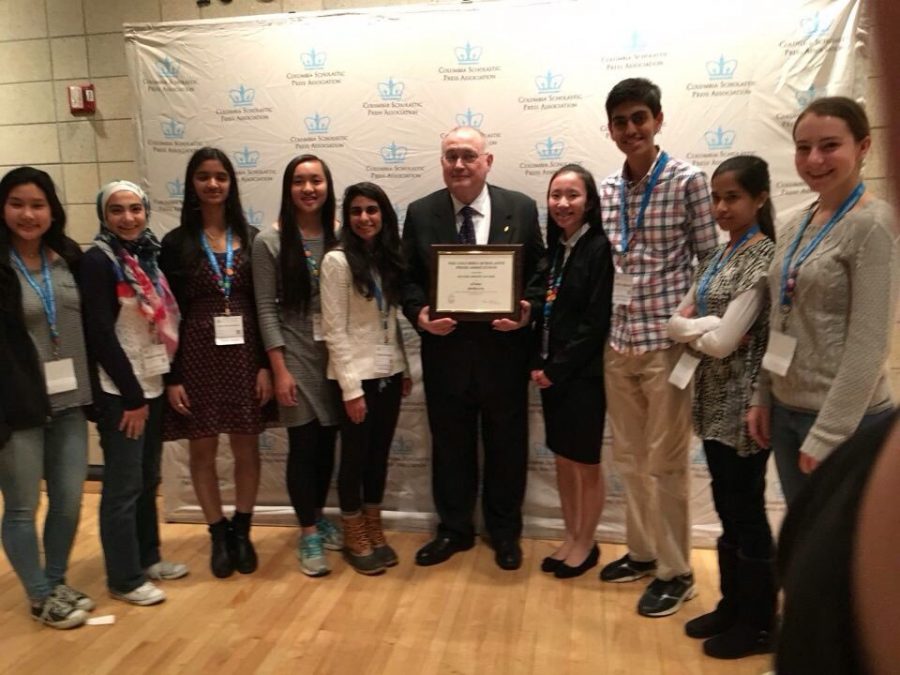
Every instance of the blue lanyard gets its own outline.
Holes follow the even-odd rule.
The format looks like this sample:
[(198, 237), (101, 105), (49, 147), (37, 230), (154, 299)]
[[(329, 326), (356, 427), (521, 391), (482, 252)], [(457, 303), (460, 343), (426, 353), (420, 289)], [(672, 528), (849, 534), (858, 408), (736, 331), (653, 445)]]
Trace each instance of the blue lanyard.
[(318, 287), (319, 273), (319, 266), (312, 252), (305, 241), (302, 240), (302, 244), (305, 258), (310, 274), (314, 286)]
[(37, 295), (41, 303), (48, 322), (50, 335), (54, 348), (54, 352), (58, 353), (59, 335), (57, 324), (57, 315), (56, 304), (48, 260), (42, 244), (40, 249), (42, 285), (38, 285), (33, 278), (16, 250), (11, 248), (10, 255), (11, 259), (27, 282)]
[[(642, 228), (646, 210), (653, 192), (669, 159), (667, 154), (664, 150), (659, 156), (655, 167), (646, 184), (635, 223), (635, 231)], [(619, 220), (621, 241), (619, 247), (620, 254), (624, 255), (628, 254), (629, 238), (628, 209), (628, 195), (627, 182), (623, 173), (620, 179), (620, 199)]]
[(740, 239), (735, 245), (729, 248), (724, 248), (720, 250), (716, 258), (709, 265), (699, 280), (696, 292), (696, 302), (698, 310), (698, 315), (702, 317), (708, 315), (708, 309), (706, 299), (710, 285), (712, 281), (731, 258), (746, 242), (760, 231), (758, 224), (754, 224)]
[(382, 326), (384, 333), (384, 343), (388, 345), (388, 323), (389, 309), (386, 305), (381, 287), (375, 275), (373, 273), (372, 278), (373, 291), (382, 321)]
[(560, 286), (565, 266), (563, 262), (565, 254), (565, 246), (560, 243), (559, 252), (554, 263), (548, 275), (548, 284), (543, 312), (545, 320), (544, 326), (545, 330), (549, 330), (549, 321), (552, 311), (552, 307), (556, 300)]
[(234, 252), (232, 247), (233, 241), (233, 235), (232, 230), (229, 226), (226, 230), (226, 257), (224, 275), (221, 269), (217, 258), (210, 246), (204, 234), (201, 234), (201, 244), (207, 256), (217, 284), (222, 291), (225, 299), (226, 307), (227, 312), (229, 303), (234, 273), (233, 260), (234, 262)]
[(789, 247), (786, 253), (782, 270), (780, 293), (780, 300), (783, 311), (789, 311), (791, 307), (798, 273), (801, 266), (815, 250), (821, 242), (834, 227), (857, 203), (865, 192), (865, 186), (861, 181), (849, 196), (843, 202), (829, 220), (816, 235), (803, 249), (794, 261), (794, 256), (805, 232), (814, 214), (813, 208), (808, 212), (802, 223), (796, 236)]

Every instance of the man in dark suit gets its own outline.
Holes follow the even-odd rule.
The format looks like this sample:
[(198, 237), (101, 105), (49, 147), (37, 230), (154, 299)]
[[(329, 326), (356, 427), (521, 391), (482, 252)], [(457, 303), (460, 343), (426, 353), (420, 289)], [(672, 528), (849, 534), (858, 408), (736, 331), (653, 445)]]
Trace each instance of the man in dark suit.
[[(494, 158), (487, 150), (485, 136), (477, 129), (462, 126), (447, 133), (440, 148), (445, 188), (409, 204), (402, 237), (408, 268), (403, 301), (404, 314), (420, 332), (423, 375), (433, 447), (432, 466), (433, 499), (440, 519), (436, 537), (417, 552), (416, 561), (418, 565), (435, 565), (474, 545), (473, 515), (479, 487), (477, 445), (479, 418), (484, 449), (482, 501), (485, 525), (493, 547), (497, 564), (504, 569), (517, 569), (521, 564), (520, 538), (527, 466), (527, 392), (531, 318), (541, 309), (544, 298), (544, 249), (534, 200), (525, 195), (485, 184)], [(447, 318), (431, 320), (428, 307), (431, 279), (431, 244), (523, 244), (524, 295), (520, 320), (501, 319), (490, 322), (460, 322)]]

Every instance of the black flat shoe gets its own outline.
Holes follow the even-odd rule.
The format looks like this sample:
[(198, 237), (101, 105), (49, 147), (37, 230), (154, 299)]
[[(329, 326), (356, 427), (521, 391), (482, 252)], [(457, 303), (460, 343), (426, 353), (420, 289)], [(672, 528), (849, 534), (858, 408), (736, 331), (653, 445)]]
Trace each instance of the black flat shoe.
[(555, 577), (561, 579), (572, 578), (580, 576), (590, 569), (594, 567), (598, 564), (600, 554), (598, 545), (594, 544), (594, 546), (582, 563), (576, 567), (570, 566), (562, 562), (553, 573)]
[(542, 561), (540, 568), (542, 572), (549, 573), (554, 573), (564, 562), (563, 560), (557, 559), (550, 556), (546, 556)]

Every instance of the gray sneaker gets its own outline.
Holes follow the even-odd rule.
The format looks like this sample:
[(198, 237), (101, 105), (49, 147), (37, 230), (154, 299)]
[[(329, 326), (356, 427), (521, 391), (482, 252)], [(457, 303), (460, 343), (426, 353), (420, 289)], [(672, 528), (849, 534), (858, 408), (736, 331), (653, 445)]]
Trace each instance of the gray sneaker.
[(316, 526), (318, 533), (323, 538), (323, 545), (325, 549), (336, 551), (343, 551), (344, 541), (343, 533), (340, 528), (331, 521), (323, 516), (316, 521)]
[(39, 605), (31, 607), (31, 615), (34, 620), (51, 627), (59, 629), (75, 628), (84, 624), (88, 617), (87, 612), (74, 606), (51, 594)]
[(312, 577), (317, 577), (324, 576), (330, 573), (331, 569), (325, 556), (323, 537), (318, 533), (312, 534), (301, 534), (299, 539), (296, 553), (300, 561), (301, 571), (305, 574)]
[(189, 573), (189, 568), (185, 564), (166, 561), (159, 561), (144, 570), (147, 577), (154, 580), (173, 580), (181, 578), (185, 576)]
[(58, 584), (53, 590), (51, 595), (80, 610), (86, 611), (90, 611), (94, 609), (95, 605), (94, 601), (87, 595), (65, 584)]

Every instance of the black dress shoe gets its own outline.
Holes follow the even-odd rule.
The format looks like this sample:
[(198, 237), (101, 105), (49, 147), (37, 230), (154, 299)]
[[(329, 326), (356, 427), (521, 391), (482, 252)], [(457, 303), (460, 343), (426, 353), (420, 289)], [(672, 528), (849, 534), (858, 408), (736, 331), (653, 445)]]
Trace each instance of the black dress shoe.
[(546, 556), (542, 561), (541, 566), (541, 571), (547, 573), (554, 573), (559, 566), (563, 564), (564, 560), (557, 559), (550, 556)]
[(518, 540), (501, 540), (496, 542), (494, 546), (496, 563), (501, 569), (508, 570), (515, 570), (521, 568), (522, 558), (522, 551), (520, 546)]
[(440, 535), (422, 547), (416, 554), (415, 560), (417, 565), (422, 566), (429, 566), (439, 564), (444, 562), (458, 552), (469, 550), (474, 547), (474, 542), (460, 542), (459, 540), (449, 537)]
[(575, 567), (570, 566), (562, 562), (554, 572), (554, 576), (561, 579), (578, 577), (597, 565), (599, 560), (599, 548), (595, 543), (594, 546), (585, 559), (581, 564)]

